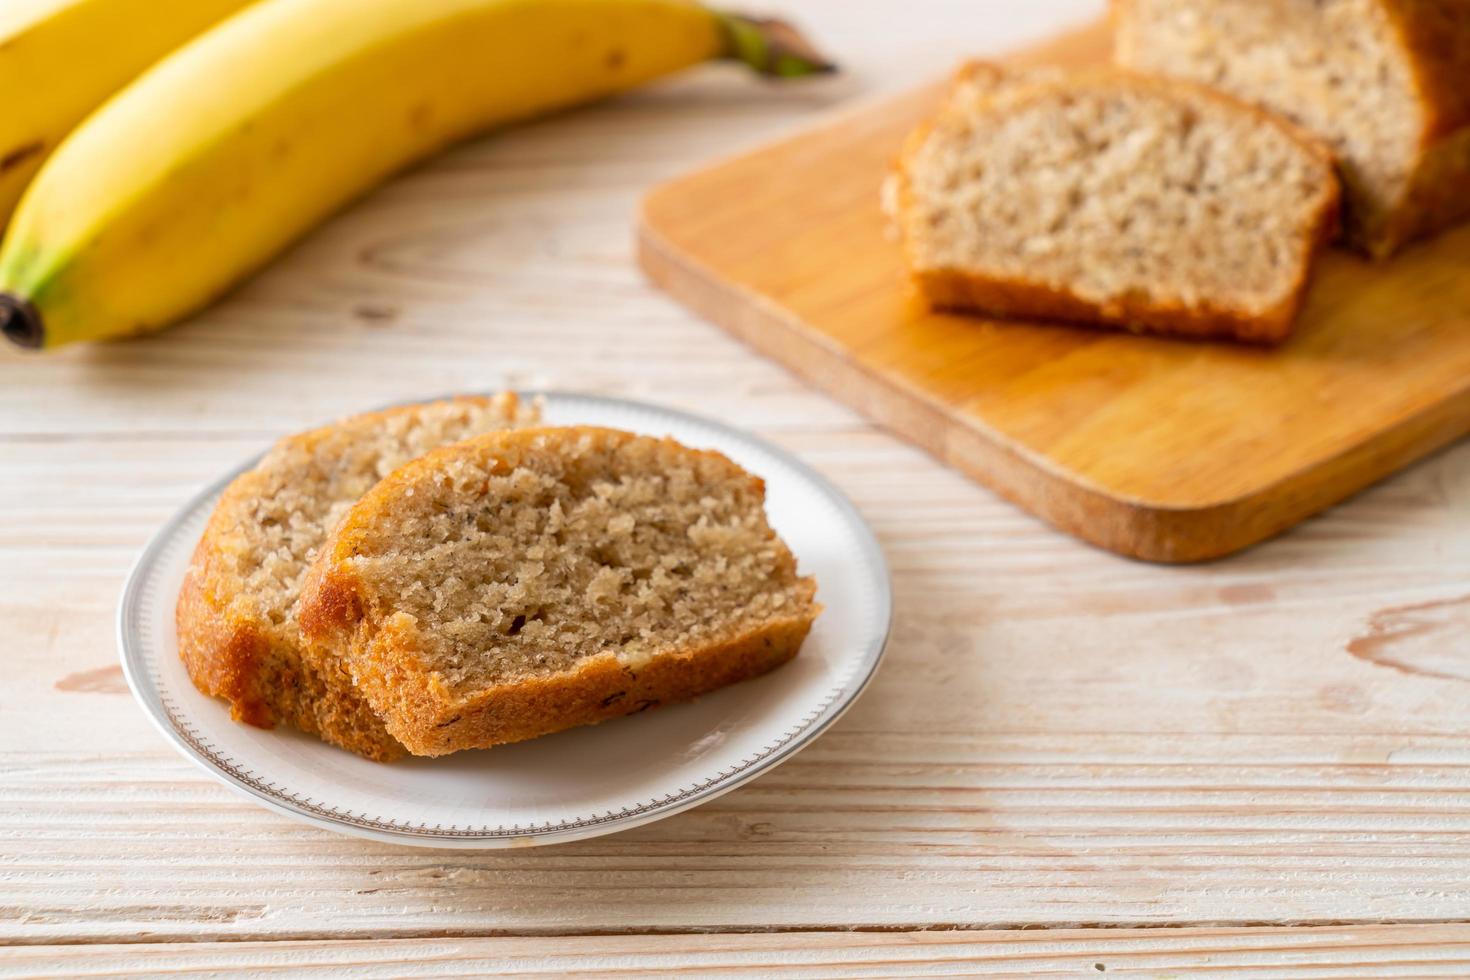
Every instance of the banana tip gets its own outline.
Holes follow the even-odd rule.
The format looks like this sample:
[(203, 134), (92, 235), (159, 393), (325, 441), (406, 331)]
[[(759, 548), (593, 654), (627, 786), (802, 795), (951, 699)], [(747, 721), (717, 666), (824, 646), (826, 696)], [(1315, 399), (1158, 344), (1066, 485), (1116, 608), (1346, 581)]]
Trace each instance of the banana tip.
[(8, 339), (20, 347), (37, 349), (43, 346), (45, 332), (42, 318), (38, 310), (29, 302), (11, 294), (0, 292), (0, 332)]

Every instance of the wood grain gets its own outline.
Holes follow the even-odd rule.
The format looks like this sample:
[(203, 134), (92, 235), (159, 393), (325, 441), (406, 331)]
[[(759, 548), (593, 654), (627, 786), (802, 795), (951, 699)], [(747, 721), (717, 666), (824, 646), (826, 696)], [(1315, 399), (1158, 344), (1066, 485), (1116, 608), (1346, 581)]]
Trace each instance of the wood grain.
[[(1462, 227), (1379, 266), (1339, 251), (1323, 259), (1293, 340), (1277, 351), (930, 313), (908, 292), (898, 248), (879, 209), (878, 188), (904, 136), (935, 103), (938, 89), (930, 85), (769, 147), (664, 184), (645, 199), (640, 226), (640, 259), (650, 277), (682, 302), (866, 414), (1069, 533), (1122, 554), (1158, 561), (1183, 562), (1219, 557), (1271, 536), (1470, 431), (1470, 229)], [(1030, 51), (1023, 60), (1078, 65), (1105, 59), (1110, 35), (1101, 24)]]
[(837, 932), (725, 935), (656, 935), (624, 937), (499, 938), (313, 943), (222, 943), (34, 948), (14, 951), (0, 967), (0, 977), (20, 978), (65, 975), (144, 977), (176, 972), (247, 971), (254, 975), (385, 977), (528, 976), (628, 977), (667, 972), (715, 977), (846, 977), (919, 976), (1173, 976), (1248, 977), (1259, 980), (1317, 977), (1461, 977), (1470, 972), (1470, 925), (1409, 925), (1367, 927), (1071, 931), (855, 933)]
[[(896, 32), (888, 3), (782, 0), (852, 67), (836, 88), (763, 89), (719, 70), (468, 146), (395, 182), (334, 221), (221, 306), (182, 328), (148, 339), (30, 357), (0, 352), (0, 944), (0, 973), (66, 974), (187, 971), (481, 974), (480, 962), (524, 964), (526, 972), (765, 972), (958, 974), (984, 956), (1001, 972), (1088, 973), (1093, 962), (1159, 975), (1224, 964), (1242, 975), (1465, 975), (1460, 926), (1407, 924), (1470, 918), (1470, 446), (1450, 449), (1267, 544), (1220, 563), (1182, 568), (1128, 562), (1064, 537), (650, 290), (632, 261), (630, 221), (649, 183), (795, 128), (870, 86), (910, 87), (970, 49), (998, 50), (1096, 7), (1067, 1), (914, 0)], [(124, 690), (113, 624), (121, 581), (146, 539), (200, 487), (280, 434), (371, 404), (509, 384), (623, 395), (717, 416), (779, 442), (838, 483), (874, 525), (893, 567), (898, 621), (888, 664), (851, 714), (786, 766), (711, 804), (630, 833), (562, 847), (481, 855), (377, 845), (297, 825), (232, 794), (173, 753)], [(1342, 926), (1195, 933), (1198, 924)]]
[[(0, 478), (0, 617), (7, 630), (7, 677), (0, 689), (0, 942), (38, 943), (839, 928), (895, 929), (1470, 920), (1470, 645), (1470, 451), (1438, 457), (1282, 539), (1222, 563), (1186, 569), (1127, 562), (1058, 535), (906, 445), (875, 431), (786, 425), (769, 434), (846, 489), (877, 529), (894, 569), (897, 615), (891, 658), (870, 691), (834, 729), (777, 771), (695, 811), (606, 839), (540, 850), (471, 854), (376, 845), (300, 826), (236, 797), (175, 756), (107, 670), (115, 661), (111, 622), (119, 581), (143, 539), (193, 487), (256, 445), (253, 437), (206, 436), (7, 443)], [(1443, 602), (1425, 630), (1403, 629), (1406, 608)], [(1378, 637), (1375, 658), (1402, 660), (1402, 669), (1362, 657), (1364, 636)]]

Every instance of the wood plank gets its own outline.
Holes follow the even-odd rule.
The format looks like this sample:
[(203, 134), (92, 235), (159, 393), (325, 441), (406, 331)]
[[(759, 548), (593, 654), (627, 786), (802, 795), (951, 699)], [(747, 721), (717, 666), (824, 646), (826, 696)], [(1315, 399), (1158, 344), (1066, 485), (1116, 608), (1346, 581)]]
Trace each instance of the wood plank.
[[(1087, 972), (1095, 948), (1113, 973), (1117, 939), (1137, 940), (1142, 971), (1213, 957), (1259, 976), (1251, 942), (1298, 973), (1462, 973), (1459, 933), (1378, 931), (1373, 919), (1470, 919), (1470, 811), (1464, 594), (1470, 590), (1470, 446), (1452, 449), (1268, 545), (1211, 567), (1169, 569), (1122, 561), (1062, 537), (648, 290), (632, 263), (628, 223), (646, 183), (809, 122), (837, 99), (914, 84), (970, 49), (995, 50), (1096, 3), (920, 0), (894, 32), (890, 4), (782, 0), (853, 67), (845, 81), (797, 92), (751, 87), (718, 70), (462, 149), (396, 182), (342, 216), (211, 313), (160, 337), (34, 357), (0, 351), (0, 630), (7, 667), (0, 688), (0, 943), (128, 943), (82, 963), (75, 948), (6, 947), (0, 973), (160, 972), (207, 968), (350, 973), (481, 972), (479, 962), (636, 974), (685, 954), (712, 973), (754, 969), (957, 973), (982, 954), (1005, 968)], [(774, 438), (838, 482), (876, 526), (895, 572), (899, 619), (890, 664), (851, 715), (789, 765), (713, 804), (628, 834), (554, 849), (481, 855), (380, 846), (299, 826), (234, 796), (173, 754), (127, 695), (117, 666), (112, 617), (123, 574), (150, 533), (199, 487), (282, 432), (379, 402), (510, 384), (629, 395), (715, 415)], [(997, 925), (1253, 923), (1349, 921), (1340, 931), (1302, 930), (1171, 949), (1184, 930), (1091, 931), (1057, 953), (991, 951), (995, 935), (909, 930)], [(1027, 930), (1003, 942), (1072, 941), (1063, 932)], [(276, 945), (295, 938), (363, 940), (338, 947)], [(541, 934), (465, 944), (454, 935)]]
[(136, 977), (176, 972), (247, 971), (252, 975), (387, 977), (500, 976), (628, 977), (670, 972), (722, 977), (821, 977), (1002, 975), (1009, 976), (1191, 976), (1271, 978), (1464, 976), (1470, 969), (1470, 925), (1453, 924), (1276, 929), (1059, 930), (862, 933), (843, 932), (523, 938), (451, 938), (428, 940), (251, 943), (142, 944), (83, 947), (38, 947), (8, 951), (0, 976), (17, 978), (55, 976)]
[(1470, 446), (1437, 457), (1283, 538), (1224, 563), (1185, 569), (1126, 562), (1057, 534), (881, 432), (802, 429), (787, 421), (772, 435), (849, 491), (877, 529), (894, 568), (898, 615), (890, 661), (868, 694), (828, 735), (768, 777), (694, 811), (623, 835), (557, 848), (487, 854), (417, 850), (363, 842), (299, 826), (232, 795), (174, 756), (122, 689), (110, 621), (121, 576), (144, 539), (195, 484), (254, 446), (254, 436), (8, 443), (0, 473), (0, 618), (7, 641), (7, 679), (0, 687), (0, 942), (385, 937), (453, 933), (926, 927), (1470, 919), (1470, 753), (1466, 713), (1470, 612)]
[[(664, 184), (645, 199), (640, 223), (640, 260), (652, 278), (685, 304), (851, 405), (1066, 531), (1125, 555), (1170, 562), (1216, 558), (1271, 536), (1470, 431), (1470, 281), (1462, 273), (1470, 251), (1470, 227), (1451, 232), (1378, 266), (1336, 250), (1322, 260), (1295, 338), (1276, 351), (931, 313), (908, 292), (900, 256), (880, 209), (878, 188), (905, 134), (933, 107), (939, 90), (932, 86), (846, 115), (805, 134)], [(1110, 36), (1102, 24), (1035, 49), (1024, 60), (1079, 65), (1105, 59)]]
[(324, 225), (221, 303), (181, 326), (148, 338), (75, 347), (39, 357), (0, 344), (0, 440), (85, 433), (246, 432), (265, 439), (372, 405), (460, 390), (551, 387), (664, 401), (749, 425), (784, 420), (851, 426), (853, 414), (680, 308), (648, 285), (633, 259), (632, 222), (640, 196), (657, 180), (805, 126), (848, 99), (872, 98), (913, 84), (933, 73), (933, 59), (1000, 51), (1096, 13), (1102, 0), (1038, 0), (1021, 8), (1001, 0), (925, 0), (905, 12), (906, 32), (891, 32), (891, 10), (884, 3), (783, 0), (780, 8), (841, 57), (848, 70), (838, 77), (793, 87), (759, 84), (737, 66), (709, 66), (613, 100), (469, 143), (393, 180)]

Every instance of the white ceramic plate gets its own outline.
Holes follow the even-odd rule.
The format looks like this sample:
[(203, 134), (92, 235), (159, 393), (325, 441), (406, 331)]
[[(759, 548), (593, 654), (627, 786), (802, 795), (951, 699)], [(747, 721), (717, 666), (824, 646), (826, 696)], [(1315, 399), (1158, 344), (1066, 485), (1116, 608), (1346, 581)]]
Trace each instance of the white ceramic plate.
[(160, 530), (141, 555), (125, 586), (118, 615), (122, 664), (134, 695), (170, 742), (207, 772), (266, 806), (320, 827), (391, 842), (441, 847), (489, 848), (549, 843), (598, 836), (659, 819), (727, 792), (786, 759), (822, 732), (851, 704), (874, 674), (885, 645), (892, 611), (888, 574), (881, 550), (857, 511), (831, 484), (783, 450), (721, 424), (659, 407), (612, 399), (562, 394), (545, 394), (547, 424), (595, 424), (675, 438), (691, 446), (717, 449), (767, 481), (769, 521), (791, 546), (804, 573), (816, 575), (824, 610), (798, 657), (770, 674), (684, 704), (522, 743), (434, 759), (413, 758), (387, 765), (370, 762), (283, 727), (269, 732), (231, 721), (226, 703), (202, 696), (192, 685), (178, 656), (173, 618), (175, 600), (188, 560), (220, 492), (253, 458), (197, 496)]

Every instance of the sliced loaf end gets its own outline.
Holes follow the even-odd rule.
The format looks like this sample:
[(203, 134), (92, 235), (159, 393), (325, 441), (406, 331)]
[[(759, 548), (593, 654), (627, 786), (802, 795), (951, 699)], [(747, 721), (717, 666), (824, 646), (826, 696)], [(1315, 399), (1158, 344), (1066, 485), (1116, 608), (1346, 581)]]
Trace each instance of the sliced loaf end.
[(535, 421), (539, 410), (506, 393), (492, 397), (471, 396), (362, 414), (279, 441), (256, 467), (237, 478), (222, 494), (187, 571), (175, 611), (180, 654), (198, 690), (228, 700), (234, 718), (263, 728), (285, 723), (368, 758), (384, 761), (402, 756), (405, 751), (358, 692), (340, 660), (314, 657), (301, 641), (296, 609), (304, 576), (316, 552), (347, 508), (388, 472), (432, 448), (469, 436)]
[(1286, 115), (1326, 139), (1337, 155), (1345, 186), (1347, 240), (1375, 257), (1387, 256), (1412, 239), (1463, 219), (1470, 211), (1470, 4), (1459, 2), (1395, 2), (1391, 0), (1330, 0), (1312, 3), (1269, 0), (1114, 0), (1115, 60), (1124, 67), (1200, 82)]
[(445, 448), (407, 466), (375, 488), (348, 515), (313, 569), (302, 605), (302, 625), (311, 638), (345, 657), (359, 685), (397, 738), (416, 754), (431, 755), (516, 741), (689, 698), (772, 669), (795, 654), (817, 614), (814, 580), (798, 576), (795, 559), (764, 519), (762, 482), (717, 453), (692, 450), (673, 442), (604, 429), (581, 427), (498, 433)]
[(897, 213), (908, 265), (922, 293), (935, 307), (1104, 325), (1189, 336), (1224, 336), (1256, 342), (1278, 342), (1288, 334), (1303, 296), (1315, 254), (1336, 228), (1338, 188), (1327, 149), (1293, 125), (1204, 88), (1111, 70), (1016, 72), (977, 62), (962, 70), (942, 111), (909, 139), (897, 168)]

